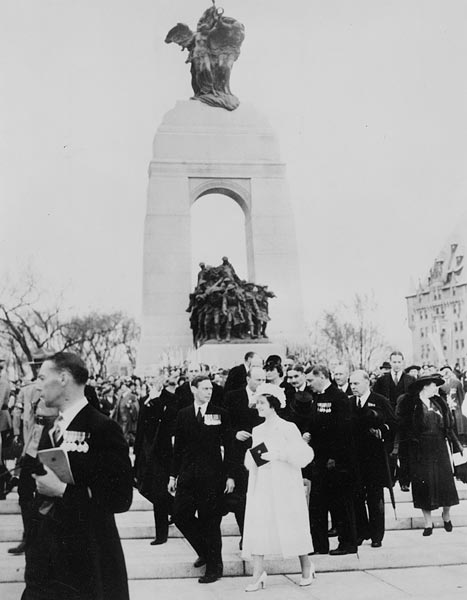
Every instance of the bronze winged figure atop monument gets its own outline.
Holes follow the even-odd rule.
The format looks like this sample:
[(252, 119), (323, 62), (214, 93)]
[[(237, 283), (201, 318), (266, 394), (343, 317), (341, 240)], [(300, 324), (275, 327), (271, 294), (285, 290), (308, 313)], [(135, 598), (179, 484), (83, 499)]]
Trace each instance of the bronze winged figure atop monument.
[(240, 48), (245, 36), (245, 29), (243, 24), (233, 18), (224, 16), (224, 10), (215, 6), (215, 0), (212, 0), (212, 6), (205, 10), (198, 22), (195, 33), (185, 24), (179, 23), (170, 30), (165, 39), (166, 43), (176, 43), (184, 50), (188, 50), (188, 56), (186, 62), (191, 64), (191, 82), (194, 93), (193, 99), (201, 101), (209, 105), (223, 108), (229, 110), (235, 110), (239, 105), (239, 99), (230, 91), (230, 77), (232, 68), (240, 53)]

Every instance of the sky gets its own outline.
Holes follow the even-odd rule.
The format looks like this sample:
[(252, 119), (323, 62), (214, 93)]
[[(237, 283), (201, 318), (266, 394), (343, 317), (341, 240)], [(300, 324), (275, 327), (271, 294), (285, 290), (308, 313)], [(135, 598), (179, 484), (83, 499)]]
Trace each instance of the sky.
[[(467, 3), (463, 0), (299, 0), (290, 4), (279, 0), (218, 0), (217, 5), (246, 25), (246, 39), (232, 73), (232, 89), (237, 96), (265, 114), (277, 133), (287, 171), (296, 224), (306, 317), (310, 324), (327, 308), (350, 300), (355, 293), (373, 293), (378, 305), (378, 323), (391, 346), (411, 351), (404, 296), (410, 291), (410, 281), (423, 277), (465, 208), (467, 141)], [(166, 32), (180, 20), (193, 28), (210, 0), (2, 0), (0, 7), (0, 277), (19, 275), (27, 266), (36, 272), (52, 294), (64, 292), (67, 304), (77, 311), (122, 309), (139, 318), (141, 308), (143, 235), (149, 165), (153, 138), (164, 114), (179, 100), (191, 97), (189, 67), (177, 46), (164, 44)], [(193, 211), (194, 262), (228, 255), (241, 272), (244, 267), (242, 213), (223, 197), (203, 197)], [(227, 219), (234, 224), (230, 239), (205, 235), (207, 227), (213, 231)], [(211, 246), (201, 240), (212, 237)]]

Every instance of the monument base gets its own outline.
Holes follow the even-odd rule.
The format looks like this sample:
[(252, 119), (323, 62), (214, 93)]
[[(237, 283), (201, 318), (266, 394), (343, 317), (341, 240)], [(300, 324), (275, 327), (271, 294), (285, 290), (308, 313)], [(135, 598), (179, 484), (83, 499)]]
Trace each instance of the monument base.
[(278, 343), (261, 340), (260, 341), (250, 340), (247, 342), (244, 340), (235, 340), (228, 343), (211, 341), (207, 342), (196, 350), (197, 360), (208, 365), (225, 369), (229, 369), (236, 365), (243, 363), (244, 355), (248, 352), (252, 351), (258, 354), (265, 360), (270, 355), (275, 354), (285, 358), (285, 346)]

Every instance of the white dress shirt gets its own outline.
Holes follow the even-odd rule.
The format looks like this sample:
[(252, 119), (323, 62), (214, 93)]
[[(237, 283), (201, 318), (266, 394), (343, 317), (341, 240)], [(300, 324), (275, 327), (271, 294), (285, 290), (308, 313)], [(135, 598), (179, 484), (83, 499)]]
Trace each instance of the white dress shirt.
[(368, 391), (359, 398), (358, 397), (357, 403), (363, 408), (368, 400), (369, 397), (371, 392), (369, 389)]
[(207, 409), (208, 403), (208, 402), (202, 404), (195, 401), (194, 403), (195, 417), (197, 417), (198, 413), (198, 408), (199, 410), (200, 408), (202, 417), (204, 418)]

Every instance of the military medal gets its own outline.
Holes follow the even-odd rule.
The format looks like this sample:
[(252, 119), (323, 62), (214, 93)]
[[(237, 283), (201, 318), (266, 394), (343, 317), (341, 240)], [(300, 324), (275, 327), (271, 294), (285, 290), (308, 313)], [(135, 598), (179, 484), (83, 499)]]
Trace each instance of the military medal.
[(86, 440), (90, 437), (89, 433), (78, 431), (66, 430), (64, 433), (64, 440), (62, 444), (62, 448), (67, 451), (85, 453), (89, 451), (89, 446)]

